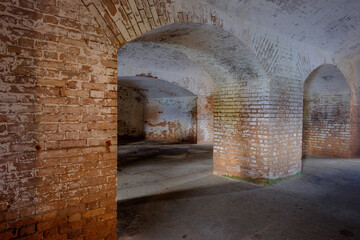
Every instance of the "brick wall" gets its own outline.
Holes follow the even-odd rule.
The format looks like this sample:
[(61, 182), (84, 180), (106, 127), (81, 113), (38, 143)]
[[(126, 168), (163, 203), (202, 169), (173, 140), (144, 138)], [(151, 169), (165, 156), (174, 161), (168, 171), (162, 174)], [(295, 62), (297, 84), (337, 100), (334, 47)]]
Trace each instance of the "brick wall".
[(117, 119), (118, 127), (118, 133), (119, 137), (125, 137), (144, 138), (144, 117), (145, 99), (143, 95), (138, 90), (131, 88), (125, 87), (121, 87), (119, 84), (118, 91), (118, 115)]
[(57, 0), (43, 1), (22, 0), (16, 1), (9, 0), (0, 2), (0, 23), (2, 31), (0, 42), (1, 65), (0, 74), (0, 130), (1, 138), (0, 179), (1, 198), (0, 211), (0, 239), (20, 238), (33, 239), (51, 238), (62, 239), (80, 238), (86, 236), (95, 239), (105, 238), (114, 239), (116, 220), (116, 85), (116, 49), (106, 39), (101, 30), (80, 1)]
[[(170, 1), (66, 0), (5, 0), (0, 3), (0, 23), (2, 34), (0, 38), (0, 137), (0, 198), (0, 239), (22, 238), (35, 239), (49, 238), (64, 239), (115, 239), (116, 213), (116, 163), (117, 101), (116, 51), (125, 43), (150, 30), (172, 23), (184, 22), (203, 23), (226, 29), (224, 22), (215, 12), (196, 1), (188, 1), (184, 4)], [(260, 84), (257, 77), (264, 73), (254, 56), (242, 44), (237, 56), (233, 50), (228, 50), (226, 57), (210, 63), (207, 55), (196, 58), (217, 78), (218, 84), (214, 98), (214, 173), (248, 177), (279, 177), (296, 172), (299, 166), (297, 157), (299, 145), (297, 131), (291, 125), (297, 126), (298, 96), (294, 93), (299, 83), (292, 81), (288, 85), (276, 87), (285, 83), (284, 79), (276, 80), (275, 85)], [(271, 64), (262, 61), (267, 73), (287, 75), (296, 74), (296, 58), (292, 46), (278, 46), (285, 42), (280, 36), (275, 36), (276, 44), (270, 42), (247, 39), (252, 44), (251, 49), (256, 49), (256, 56), (267, 59), (270, 53)], [(238, 79), (237, 83), (221, 82), (227, 78)], [(233, 30), (233, 22), (228, 17), (227, 29)], [(227, 35), (226, 39), (235, 47), (238, 43)], [(251, 32), (244, 29), (239, 35), (251, 36)], [(212, 35), (220, 40), (223, 33), (217, 28), (219, 34)], [(211, 49), (222, 44), (206, 45)], [(216, 69), (214, 63), (223, 64)], [(190, 50), (189, 56), (196, 53)]]
[(214, 100), (214, 172), (219, 175), (230, 175), (245, 178), (264, 178), (273, 179), (287, 176), (295, 174), (301, 171), (301, 147), (302, 105), (302, 89), (300, 81), (289, 79), (280, 78), (271, 82), (271, 91), (266, 92), (265, 87), (261, 81), (243, 81), (239, 83), (223, 84), (216, 88)]
[(270, 150), (269, 155), (270, 167), (269, 178), (277, 178), (296, 174), (301, 171), (301, 161), (302, 151), (301, 147), (302, 137), (302, 102), (303, 97), (302, 90), (302, 84), (300, 80), (279, 77), (271, 81), (271, 95), (269, 107), (269, 138)]
[(214, 114), (214, 109), (213, 96), (211, 95), (209, 96), (197, 96), (197, 131), (196, 129), (197, 135), (197, 143), (213, 143), (213, 136), (214, 120), (213, 122)]
[(327, 94), (316, 94), (310, 95), (304, 100), (304, 126), (303, 149), (303, 153), (307, 155), (329, 156), (338, 157), (349, 157), (350, 151), (350, 116), (349, 95), (335, 94), (325, 95)]
[(304, 121), (303, 126), (304, 130), (303, 137), (303, 153), (306, 155), (313, 155), (339, 157), (349, 157), (351, 153), (350, 134), (350, 90), (345, 78), (336, 66), (330, 65), (322, 65), (313, 72), (306, 81), (304, 85)]
[[(208, 97), (198, 97), (186, 90), (166, 81), (150, 78), (143, 78), (140, 80), (119, 80), (118, 95), (118, 136), (124, 140), (129, 137), (175, 142), (180, 142), (203, 143), (212, 141), (212, 98)], [(200, 133), (200, 140), (197, 140), (198, 133)], [(196, 113), (200, 110), (200, 114)]]
[[(187, 90), (197, 96), (197, 143), (211, 143), (213, 138), (212, 134), (213, 126), (213, 90), (214, 82), (210, 75), (200, 66), (192, 61), (183, 53), (177, 49), (163, 44), (157, 44), (149, 42), (130, 42), (121, 48), (118, 54), (118, 74), (120, 78), (129, 78), (129, 76), (152, 76), (148, 79), (154, 87), (156, 82), (153, 78), (163, 79), (172, 84)], [(156, 84), (157, 88), (161, 91), (169, 90), (164, 84)], [(145, 88), (143, 86), (139, 88)]]
[(185, 142), (196, 143), (196, 133), (197, 123), (196, 125), (197, 112), (196, 97), (176, 97), (172, 98), (148, 98), (146, 101), (144, 116), (145, 132), (145, 138), (151, 140), (160, 140), (174, 142)]
[(257, 86), (255, 81), (244, 81), (237, 83), (227, 83), (219, 84), (216, 88), (214, 98), (214, 173), (220, 175), (229, 175), (247, 178), (269, 177), (269, 152), (268, 115), (267, 104), (268, 106), (269, 95)]
[[(350, 151), (351, 157), (356, 157), (360, 156), (360, 103), (360, 89), (357, 85), (351, 89), (350, 102)], [(354, 79), (352, 80), (356, 80), (356, 75), (355, 75)]]

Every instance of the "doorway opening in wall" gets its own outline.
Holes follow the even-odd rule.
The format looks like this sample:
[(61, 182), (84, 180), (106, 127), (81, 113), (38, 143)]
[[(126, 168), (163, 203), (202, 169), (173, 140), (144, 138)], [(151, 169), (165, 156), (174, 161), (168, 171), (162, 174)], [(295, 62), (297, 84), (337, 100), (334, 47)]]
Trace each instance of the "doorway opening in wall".
[(203, 114), (205, 108), (213, 105), (209, 97), (207, 101), (188, 90), (167, 81), (147, 76), (136, 76), (134, 77), (118, 77), (118, 168), (117, 177), (118, 225), (118, 236), (130, 236), (137, 227), (133, 225), (133, 215), (138, 213), (138, 209), (128, 206), (135, 203), (148, 201), (153, 198), (167, 198), (193, 188), (201, 187), (205, 182), (200, 181), (212, 175), (212, 145), (210, 141), (204, 142), (204, 133), (212, 131), (212, 116), (210, 112)]
[(163, 80), (146, 77), (124, 77), (118, 79), (118, 200), (126, 200), (156, 195), (184, 188), (189, 183), (212, 173), (212, 144), (197, 144), (198, 122), (202, 121), (198, 117), (198, 97), (190, 91)]
[(312, 72), (306, 80), (304, 84), (304, 99), (303, 110), (304, 114), (303, 121), (303, 157), (333, 157), (346, 158), (350, 157), (350, 88), (345, 78), (339, 69), (333, 65), (326, 64), (319, 67)]
[[(118, 134), (119, 138), (118, 151), (118, 180), (117, 184), (118, 210), (118, 224), (117, 228), (119, 239), (130, 239), (134, 235), (140, 239), (166, 239), (187, 238), (187, 234), (178, 232), (180, 228), (167, 228), (175, 223), (190, 232), (193, 239), (208, 239), (205, 226), (200, 236), (198, 227), (191, 230), (192, 226), (205, 222), (197, 218), (193, 218), (193, 214), (209, 219), (214, 219), (207, 214), (223, 210), (222, 204), (207, 205), (209, 197), (215, 201), (221, 200), (213, 196), (220, 196), (240, 188), (245, 191), (253, 186), (234, 183), (230, 176), (244, 177), (255, 172), (250, 169), (254, 166), (249, 144), (249, 136), (256, 132), (250, 122), (252, 110), (243, 104), (253, 98), (249, 94), (257, 91), (266, 73), (254, 56), (240, 40), (224, 30), (204, 24), (172, 24), (149, 32), (122, 47), (118, 52)], [(167, 235), (162, 236), (162, 229), (170, 230)], [(192, 200), (203, 199), (201, 206)], [(139, 230), (143, 232), (142, 238), (138, 234)]]
[[(117, 184), (118, 218), (117, 234), (120, 239), (135, 235), (140, 231), (148, 228), (151, 224), (144, 224), (144, 220), (158, 223), (159, 215), (167, 213), (163, 211), (163, 206), (153, 210), (149, 209), (144, 210), (144, 206), (148, 204), (157, 204), (158, 200), (181, 198), (192, 194), (202, 187), (209, 187), (210, 180), (216, 178), (213, 174), (213, 141), (214, 117), (213, 108), (214, 80), (202, 66), (189, 58), (189, 54), (185, 54), (181, 45), (173, 45), (151, 40), (130, 42), (118, 51), (118, 161)], [(183, 34), (170, 34), (169, 39), (181, 38)], [(196, 42), (187, 40), (190, 45), (199, 46)], [(194, 31), (191, 27), (180, 31)], [(157, 214), (158, 217), (150, 217)]]

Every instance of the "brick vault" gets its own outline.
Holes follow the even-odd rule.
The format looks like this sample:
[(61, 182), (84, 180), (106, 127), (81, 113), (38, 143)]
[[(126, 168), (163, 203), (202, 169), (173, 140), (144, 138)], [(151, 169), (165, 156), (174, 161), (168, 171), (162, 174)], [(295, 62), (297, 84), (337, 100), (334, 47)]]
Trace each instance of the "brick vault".
[[(360, 155), (359, 93), (360, 81), (360, 2), (355, 0), (343, 2), (322, 0), (314, 2), (292, 1), (253, 1), (183, 0), (0, 0), (0, 213), (0, 239), (116, 239), (116, 195), (117, 135), (144, 135), (151, 139), (170, 139), (174, 141), (209, 142), (214, 144), (214, 157), (213, 172), (218, 175), (227, 175), (239, 178), (260, 178), (266, 181), (300, 173), (302, 154), (351, 157)], [(155, 119), (151, 112), (128, 110), (123, 116), (118, 116), (118, 106), (126, 109), (133, 100), (131, 107), (138, 110), (144, 105), (163, 114)], [(132, 119), (139, 113), (147, 125), (138, 127)], [(169, 118), (176, 111), (176, 118)], [(164, 115), (167, 121), (159, 120)], [(173, 109), (174, 104), (181, 107)]]

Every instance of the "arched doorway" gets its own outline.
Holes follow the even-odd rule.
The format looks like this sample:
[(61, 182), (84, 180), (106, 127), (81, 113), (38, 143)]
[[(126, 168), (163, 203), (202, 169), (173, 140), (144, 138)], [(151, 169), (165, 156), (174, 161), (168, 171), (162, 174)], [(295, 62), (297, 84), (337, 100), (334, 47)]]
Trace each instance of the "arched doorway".
[[(260, 89), (268, 87), (270, 81), (266, 72), (253, 54), (235, 37), (224, 30), (203, 24), (188, 24), (173, 24), (162, 27), (142, 35), (129, 44), (136, 44), (146, 49), (159, 47), (168, 52), (175, 50), (181, 53), (190, 61), (200, 66), (213, 80), (213, 96), (205, 95), (200, 96), (214, 101), (214, 126), (213, 130), (214, 148), (214, 173), (223, 176), (235, 176), (239, 178), (269, 178), (269, 168), (263, 160), (264, 156), (261, 151), (268, 136), (258, 135), (258, 129), (268, 127), (265, 121), (261, 120), (263, 110), (265, 114), (266, 109), (254, 110), (251, 105), (260, 99), (268, 98), (269, 93)], [(160, 64), (150, 70), (146, 66), (139, 68), (126, 65), (127, 59), (119, 59), (118, 72), (119, 76), (150, 76), (150, 78), (173, 79), (177, 73), (174, 69), (168, 70)], [(207, 88), (208, 82), (203, 82), (199, 79), (193, 78), (175, 83), (193, 92), (198, 96), (203, 92), (203, 88)], [(142, 62), (142, 58), (136, 56), (136, 51), (132, 51), (132, 61)], [(124, 50), (120, 49), (119, 54), (126, 52), (127, 45)], [(189, 69), (177, 69), (185, 73)], [(255, 141), (249, 141), (249, 134)], [(253, 164), (255, 158), (257, 163)]]
[(129, 77), (127, 78), (119, 78), (118, 83), (118, 135), (119, 141), (128, 139), (141, 139), (165, 141), (177, 143), (180, 142), (197, 143), (197, 134), (196, 128), (197, 124), (197, 97), (191, 92), (161, 79), (154, 79), (143, 77)]
[[(184, 89), (192, 94), (191, 98), (196, 97), (196, 116), (196, 143), (213, 142), (213, 151), (197, 147), (180, 147), (176, 150), (171, 146), (154, 146), (144, 145), (141, 151), (137, 146), (130, 148), (136, 152), (144, 151), (148, 154), (136, 155), (119, 145), (119, 154), (129, 154), (120, 156), (129, 161), (145, 163), (140, 167), (148, 171), (142, 172), (131, 167), (136, 164), (118, 167), (118, 202), (119, 224), (122, 225), (127, 216), (123, 214), (126, 210), (123, 195), (127, 194), (133, 200), (137, 200), (175, 191), (182, 188), (185, 182), (191, 188), (200, 186), (193, 184), (205, 174), (209, 175), (234, 176), (238, 179), (251, 178), (270, 178), (269, 162), (264, 160), (263, 149), (267, 142), (268, 137), (258, 133), (260, 128), (265, 130), (268, 126), (266, 121), (262, 121), (261, 116), (266, 109), (259, 106), (258, 102), (262, 99), (267, 99), (269, 92), (261, 90), (269, 86), (270, 80), (254, 55), (236, 38), (226, 31), (210, 26), (202, 24), (175, 24), (166, 26), (145, 34), (126, 45), (118, 51), (118, 84), (132, 89), (141, 100), (144, 104), (143, 117), (145, 138), (152, 139), (147, 127), (155, 115), (157, 119), (164, 115), (167, 120), (150, 123), (157, 133), (164, 127), (158, 125), (174, 120), (164, 112), (164, 103), (154, 111), (154, 107), (164, 100), (149, 103), (149, 96), (159, 94), (164, 99), (169, 99), (171, 95), (176, 97)], [(158, 178), (154, 175), (166, 175), (171, 177), (154, 186)], [(187, 160), (195, 154), (199, 157), (193, 165)], [(149, 108), (153, 108), (151, 120), (144, 119), (150, 115), (146, 116)], [(126, 185), (130, 182), (135, 182), (132, 193)], [(182, 99), (182, 103), (178, 102), (172, 106), (186, 105)], [(165, 141), (171, 139), (164, 130)], [(206, 153), (211, 153), (206, 159), (201, 158)], [(155, 157), (159, 157), (155, 164), (151, 164)], [(175, 175), (180, 171), (184, 175)], [(166, 166), (159, 170), (159, 165)], [(165, 168), (169, 172), (161, 172)], [(172, 87), (170, 91), (169, 83)]]
[(309, 155), (335, 157), (350, 157), (350, 90), (347, 82), (344, 76), (336, 66), (327, 64), (319, 67), (312, 72), (306, 80), (304, 84), (304, 109), (303, 132), (303, 155)]

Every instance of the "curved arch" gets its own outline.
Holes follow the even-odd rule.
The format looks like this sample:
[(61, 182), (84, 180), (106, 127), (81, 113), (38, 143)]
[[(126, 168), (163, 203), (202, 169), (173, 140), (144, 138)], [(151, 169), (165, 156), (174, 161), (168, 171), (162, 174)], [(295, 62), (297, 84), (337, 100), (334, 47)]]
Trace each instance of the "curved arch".
[[(129, 43), (118, 51), (118, 60), (119, 64), (118, 71), (119, 76), (123, 75), (122, 60), (122, 56), (128, 52), (127, 48), (134, 44), (138, 46), (142, 45), (149, 48), (149, 44), (163, 49), (175, 49), (180, 52), (193, 62), (202, 67), (211, 77), (214, 81), (215, 96), (205, 91), (203, 96), (198, 95), (198, 112), (203, 112), (202, 117), (203, 124), (198, 125), (198, 133), (203, 136), (206, 142), (215, 140), (219, 137), (227, 139), (221, 141), (225, 145), (232, 145), (237, 142), (239, 142), (238, 146), (250, 144), (244, 135), (236, 132), (245, 129), (256, 132), (256, 129), (249, 125), (252, 118), (260, 122), (254, 124), (262, 126), (265, 123), (251, 114), (247, 113), (246, 115), (238, 116), (234, 112), (244, 111), (253, 112), (255, 116), (257, 111), (251, 110), (245, 110), (252, 107), (245, 103), (251, 101), (256, 102), (260, 98), (267, 99), (268, 92), (263, 90), (270, 86), (270, 81), (265, 70), (258, 61), (257, 58), (239, 39), (222, 29), (204, 24), (182, 23), (165, 25), (146, 33)], [(235, 161), (231, 161), (233, 166), (227, 166), (226, 173), (233, 175), (243, 174), (248, 177)], [(229, 160), (235, 157), (215, 143), (214, 152), (220, 152), (218, 159), (225, 155)], [(244, 162), (251, 161), (250, 156), (244, 156), (245, 149), (234, 149), (233, 152), (242, 152), (234, 155), (241, 157)], [(133, 50), (130, 55), (123, 58), (127, 62), (129, 57), (140, 59)], [(219, 118), (219, 120), (214, 119), (204, 116), (214, 112)], [(195, 82), (196, 87), (203, 86), (199, 79), (193, 79), (192, 86)], [(241, 103), (235, 105), (228, 101), (222, 99), (232, 99)], [(219, 132), (214, 132), (208, 129), (213, 126), (213, 120), (215, 123), (214, 129), (219, 129)], [(256, 178), (260, 174), (251, 170), (251, 174)], [(222, 108), (237, 108), (226, 112)], [(240, 126), (230, 127), (240, 122)], [(153, 62), (159, 61), (154, 57)], [(191, 88), (196, 92), (198, 89)], [(260, 155), (256, 158), (262, 158)], [(244, 163), (246, 165), (251, 163)]]
[(350, 86), (345, 76), (337, 66), (332, 64), (322, 64), (313, 70), (304, 81), (304, 89), (309, 88), (313, 86), (312, 90), (324, 91), (326, 89), (320, 88), (326, 86), (326, 88), (330, 91), (334, 91), (338, 92), (339, 90), (343, 90), (350, 91)]
[[(213, 28), (223, 32), (229, 31), (234, 32), (233, 25), (225, 26), (221, 18), (214, 7), (205, 2), (197, 1), (149, 1), (108, 1), (82, 0), (83, 3), (94, 17), (101, 27), (103, 31), (114, 47), (118, 49), (124, 45), (144, 35), (157, 30), (171, 25), (184, 23), (189, 24), (198, 24)], [(265, 72), (273, 72), (269, 69), (268, 63), (264, 61), (262, 54), (259, 52), (264, 52), (272, 48), (271, 41), (264, 44), (248, 37), (242, 38), (246, 42), (249, 52), (244, 56), (252, 55), (256, 59), (255, 51), (261, 61), (257, 61), (257, 65)], [(237, 37), (241, 36), (238, 32)]]
[(208, 96), (213, 95), (214, 89), (214, 81), (211, 76), (198, 65), (192, 61), (183, 53), (173, 47), (165, 46), (165, 44), (148, 42), (131, 42), (122, 47), (118, 52), (118, 78), (128, 78), (131, 76), (144, 77), (148, 77), (148, 81), (152, 78), (158, 79), (162, 79), (192, 92), (198, 96)]
[(341, 76), (341, 78), (345, 79), (347, 85), (350, 89), (351, 90), (352, 86), (351, 88), (352, 85), (348, 76), (347, 69), (344, 68), (344, 66), (335, 64), (336, 63), (323, 63), (321, 64), (316, 65), (316, 67), (312, 67), (311, 69), (310, 65), (307, 70), (303, 72), (303, 74), (304, 78), (302, 79), (304, 86), (307, 81), (308, 81), (310, 77), (315, 75), (316, 73), (320, 71), (324, 71), (324, 69), (329, 68), (327, 69), (333, 68), (333, 70), (329, 70), (335, 73), (336, 75)]
[[(269, 79), (265, 70), (259, 62), (254, 54), (237, 38), (224, 30), (204, 24), (197, 24), (187, 23), (185, 24), (172, 24), (161, 27), (147, 33), (135, 39), (133, 43), (154, 43), (163, 45), (168, 47), (175, 48), (186, 55), (192, 61), (200, 65), (209, 73), (216, 83), (233, 82), (252, 80), (261, 80), (265, 82)], [(121, 48), (118, 53), (120, 56), (123, 50)]]
[(304, 110), (303, 133), (303, 153), (309, 155), (348, 157), (350, 156), (350, 88), (344, 76), (336, 65), (324, 64), (315, 69), (304, 82)]
[(196, 113), (197, 127), (196, 133), (197, 135), (197, 143), (213, 143), (213, 105), (214, 83), (212, 77), (197, 64), (192, 61), (183, 53), (177, 49), (171, 46), (159, 43), (145, 42), (132, 42), (122, 47), (118, 52), (118, 80), (125, 79), (130, 79), (142, 77), (149, 82), (147, 84), (153, 84), (162, 89), (166, 83), (162, 84), (156, 84), (157, 79), (162, 79), (181, 88), (188, 90), (196, 95), (197, 109)]
[(119, 85), (132, 88), (137, 89), (141, 92), (143, 96), (155, 98), (168, 97), (195, 97), (197, 94), (186, 88), (176, 85), (165, 80), (156, 78), (156, 79), (151, 78), (147, 77), (137, 76), (123, 76), (118, 78), (118, 83)]
[[(220, 175), (229, 175), (248, 178), (276, 178), (291, 175), (299, 171), (296, 164), (285, 171), (277, 172), (277, 168), (273, 167), (273, 160), (266, 157), (272, 149), (269, 142), (268, 119), (268, 108), (264, 106), (269, 104), (270, 92), (270, 79), (255, 55), (237, 38), (224, 30), (204, 24), (179, 23), (165, 26), (149, 32), (133, 40), (130, 44), (155, 44), (179, 51), (186, 55), (189, 59), (202, 67), (211, 77), (214, 81), (214, 173)], [(126, 50), (126, 46), (118, 51), (118, 56), (121, 57)], [(118, 74), (122, 75), (120, 66)]]
[(94, 16), (96, 20), (103, 29), (106, 35), (114, 46), (118, 49), (123, 45), (133, 40), (137, 37), (147, 32), (166, 25), (176, 23), (203, 23), (213, 26), (222, 27), (223, 23), (222, 19), (218, 18), (216, 12), (211, 10), (200, 3), (196, 3), (191, 1), (184, 1), (180, 3), (168, 1), (142, 1), (103, 1), (103, 2), (95, 0), (82, 0), (83, 3)]
[(118, 81), (118, 136), (121, 138), (143, 138), (151, 140), (161, 140), (175, 142), (184, 142), (196, 143), (197, 137), (197, 133), (196, 129), (197, 123), (196, 114), (197, 102), (197, 98), (195, 94), (183, 88), (160, 79), (149, 79), (146, 77), (120, 77)]

